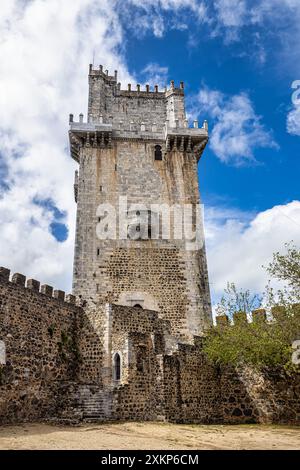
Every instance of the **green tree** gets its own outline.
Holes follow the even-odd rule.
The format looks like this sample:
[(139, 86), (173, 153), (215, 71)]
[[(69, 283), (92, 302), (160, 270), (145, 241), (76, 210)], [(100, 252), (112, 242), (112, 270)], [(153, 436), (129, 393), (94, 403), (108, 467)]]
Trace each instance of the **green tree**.
[(300, 250), (291, 242), (285, 245), (286, 253), (282, 254), (278, 252), (274, 253), (272, 262), (265, 268), (271, 277), (283, 281), (287, 283), (288, 287), (296, 291), (300, 292)]
[(238, 289), (234, 283), (227, 283), (227, 287), (224, 289), (224, 293), (219, 303), (216, 308), (217, 315), (228, 315), (232, 319), (234, 313), (239, 312), (251, 313), (251, 311), (260, 307), (262, 301), (262, 297), (257, 294), (253, 294), (248, 290)]
[[(275, 291), (269, 283), (263, 297), (265, 305), (272, 308), (272, 318), (266, 322), (262, 313), (254, 318), (253, 322), (236, 321), (234, 325), (224, 324), (211, 328), (207, 331), (204, 346), (204, 350), (210, 360), (218, 364), (248, 364), (260, 368), (267, 366), (283, 366), (290, 371), (300, 370), (298, 366), (292, 362), (293, 348), (293, 342), (300, 339), (300, 303), (296, 303), (300, 301), (300, 250), (291, 244), (287, 244), (285, 254), (275, 253), (272, 261), (266, 269), (269, 274), (274, 278), (285, 281), (286, 285), (283, 289)], [(243, 291), (236, 288), (235, 284), (228, 284), (223, 296), (217, 308), (217, 313), (221, 314), (228, 313), (231, 318), (236, 311), (243, 311), (247, 313), (260, 306), (263, 299), (256, 294), (252, 294), (249, 290)]]

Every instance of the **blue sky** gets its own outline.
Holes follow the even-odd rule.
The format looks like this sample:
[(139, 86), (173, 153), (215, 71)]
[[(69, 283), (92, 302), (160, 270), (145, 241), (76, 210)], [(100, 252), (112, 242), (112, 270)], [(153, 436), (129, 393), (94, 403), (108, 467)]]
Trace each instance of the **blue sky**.
[[(225, 45), (222, 36), (211, 38), (203, 33), (200, 27), (194, 33), (197, 43), (190, 46), (190, 29), (194, 30), (195, 23), (191, 18), (187, 23), (187, 29), (183, 31), (167, 31), (163, 37), (154, 37), (149, 31), (144, 37), (137, 39), (130, 29), (127, 29), (126, 57), (129, 67), (138, 77), (149, 62), (168, 68), (167, 79), (185, 80), (187, 98), (197, 94), (202, 85), (207, 85), (210, 89), (219, 90), (228, 95), (238, 94), (244, 92), (249, 95), (256, 113), (268, 130), (273, 130), (273, 137), (279, 147), (278, 149), (256, 148), (254, 156), (258, 161), (240, 166), (229, 164), (224, 165), (210, 149), (206, 150), (199, 169), (203, 202), (219, 198), (244, 210), (261, 211), (277, 204), (284, 204), (299, 198), (299, 178), (300, 170), (299, 145), (299, 136), (293, 136), (288, 133), (286, 127), (287, 112), (291, 105), (291, 83), (297, 79), (299, 66), (281, 62), (283, 50), (274, 55), (274, 47), (280, 49), (282, 41), (278, 30), (270, 39), (267, 33), (259, 45), (264, 49), (265, 58), (262, 64), (257, 56), (258, 47), (251, 31), (245, 27), (238, 40)], [(199, 107), (199, 118), (210, 118)]]
[(202, 198), (205, 208), (208, 260), (213, 298), (216, 302), (228, 281), (235, 281), (239, 286), (261, 291), (268, 280), (261, 266), (269, 261), (273, 251), (278, 250), (291, 239), (300, 245), (299, 156), (300, 130), (300, 107), (292, 103), (292, 83), (300, 78), (300, 8), (298, 0), (133, 0), (121, 1), (74, 0), (70, 9), (68, 0), (4, 0), (0, 22), (0, 222), (0, 264), (70, 291), (71, 284), (76, 206), (73, 197), (73, 179), (76, 166), (68, 154), (67, 130), (69, 113), (87, 112), (87, 66), (94, 59), (95, 65), (101, 64), (112, 72), (117, 68), (124, 88), (129, 83), (158, 83), (161, 87), (172, 79), (185, 82), (189, 119), (209, 120), (210, 142), (199, 165), (199, 175)]

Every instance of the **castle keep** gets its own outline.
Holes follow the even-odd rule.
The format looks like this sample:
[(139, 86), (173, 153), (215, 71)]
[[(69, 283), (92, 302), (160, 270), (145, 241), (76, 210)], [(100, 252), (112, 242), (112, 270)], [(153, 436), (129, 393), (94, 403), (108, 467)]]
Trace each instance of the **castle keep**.
[[(203, 331), (203, 326), (211, 321), (211, 312), (205, 249), (204, 244), (198, 249), (188, 250), (186, 239), (162, 239), (157, 232), (157, 240), (145, 225), (156, 220), (159, 224), (162, 215), (156, 210), (151, 210), (151, 205), (158, 205), (170, 208), (190, 204), (194, 209), (199, 202), (197, 163), (208, 140), (207, 125), (200, 129), (197, 122), (189, 129), (185, 111), (183, 82), (177, 89), (172, 81), (170, 88), (161, 93), (156, 86), (151, 92), (148, 85), (142, 90), (139, 84), (134, 91), (129, 84), (127, 90), (122, 90), (117, 82), (117, 72), (112, 76), (100, 69), (94, 70), (91, 66), (89, 76), (88, 118), (86, 124), (81, 114), (79, 122), (74, 122), (72, 114), (70, 118), (70, 133), (71, 155), (79, 164), (79, 174), (76, 172), (75, 193), (77, 204), (77, 220), (73, 290), (74, 294), (101, 303), (114, 303), (127, 306), (139, 305), (143, 308), (157, 311), (163, 319), (170, 321), (171, 330), (174, 335), (187, 339)], [(117, 208), (121, 197), (126, 197), (129, 209), (127, 216), (129, 229), (135, 230), (137, 223), (137, 212), (141, 219), (141, 210), (129, 210), (136, 205), (143, 204), (145, 213), (137, 228), (145, 232), (147, 239), (120, 239), (118, 230), (115, 239), (99, 240), (96, 233), (96, 227), (98, 220), (97, 209), (100, 204), (110, 204)], [(202, 232), (201, 237), (203, 243), (204, 237)]]
[[(78, 163), (74, 186), (77, 214), (73, 283), (73, 293), (69, 295), (17, 273), (11, 276), (9, 269), (0, 268), (0, 423), (8, 423), (39, 420), (52, 420), (71, 423), (105, 420), (164, 420), (189, 423), (246, 423), (251, 422), (300, 423), (300, 386), (298, 377), (288, 377), (274, 369), (259, 373), (247, 368), (218, 367), (208, 362), (202, 348), (205, 328), (211, 325), (211, 309), (203, 229), (198, 217), (200, 204), (197, 165), (208, 140), (207, 122), (200, 128), (197, 121), (189, 128), (185, 112), (183, 82), (178, 89), (172, 81), (169, 89), (159, 91), (157, 86), (122, 90), (117, 78), (117, 72), (112, 76), (101, 67), (96, 70), (90, 65), (88, 111), (87, 120), (81, 114), (77, 123), (70, 114), (70, 149), (72, 158)], [(191, 237), (185, 233), (185, 221), (198, 231)], [(193, 209), (185, 219), (185, 207)], [(264, 320), (264, 312), (255, 313)], [(164, 216), (170, 214), (168, 225)], [(225, 318), (219, 318), (220, 327)]]

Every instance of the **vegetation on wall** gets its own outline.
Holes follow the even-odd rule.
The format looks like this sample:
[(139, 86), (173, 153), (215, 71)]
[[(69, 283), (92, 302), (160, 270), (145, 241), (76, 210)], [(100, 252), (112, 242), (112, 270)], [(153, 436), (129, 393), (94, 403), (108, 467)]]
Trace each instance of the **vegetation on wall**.
[(62, 340), (57, 343), (59, 353), (62, 361), (69, 361), (74, 358), (75, 360), (79, 362), (80, 360), (80, 354), (78, 348), (78, 346), (73, 336), (69, 336), (65, 331), (61, 331), (61, 339)]
[(204, 350), (210, 360), (217, 364), (229, 364), (233, 365), (248, 364), (260, 368), (267, 366), (282, 366), (289, 371), (296, 371), (300, 370), (298, 365), (292, 360), (294, 352), (293, 345), (296, 340), (300, 340), (300, 250), (291, 243), (285, 246), (285, 254), (275, 253), (272, 261), (266, 269), (272, 278), (285, 282), (284, 288), (275, 290), (270, 281), (262, 297), (248, 291), (238, 290), (234, 283), (228, 284), (223, 296), (216, 310), (218, 315), (228, 314), (231, 320), (236, 312), (244, 312), (249, 316), (254, 309), (266, 307), (272, 311), (271, 317), (266, 322), (263, 313), (257, 315), (253, 321), (245, 321), (245, 315), (235, 320), (233, 325), (229, 322), (210, 328), (206, 333), (206, 338), (204, 344)]

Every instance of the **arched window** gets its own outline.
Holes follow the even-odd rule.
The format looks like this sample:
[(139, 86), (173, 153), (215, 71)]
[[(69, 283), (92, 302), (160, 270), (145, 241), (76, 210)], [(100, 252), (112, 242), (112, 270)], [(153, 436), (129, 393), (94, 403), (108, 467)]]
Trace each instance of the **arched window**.
[(156, 145), (155, 148), (155, 160), (160, 160), (161, 162), (162, 158), (162, 149), (160, 145)]
[(119, 353), (117, 353), (114, 355), (113, 366), (113, 376), (114, 380), (119, 381), (121, 378), (121, 358)]
[(143, 309), (143, 308), (140, 304), (136, 304), (132, 307), (137, 308)]

